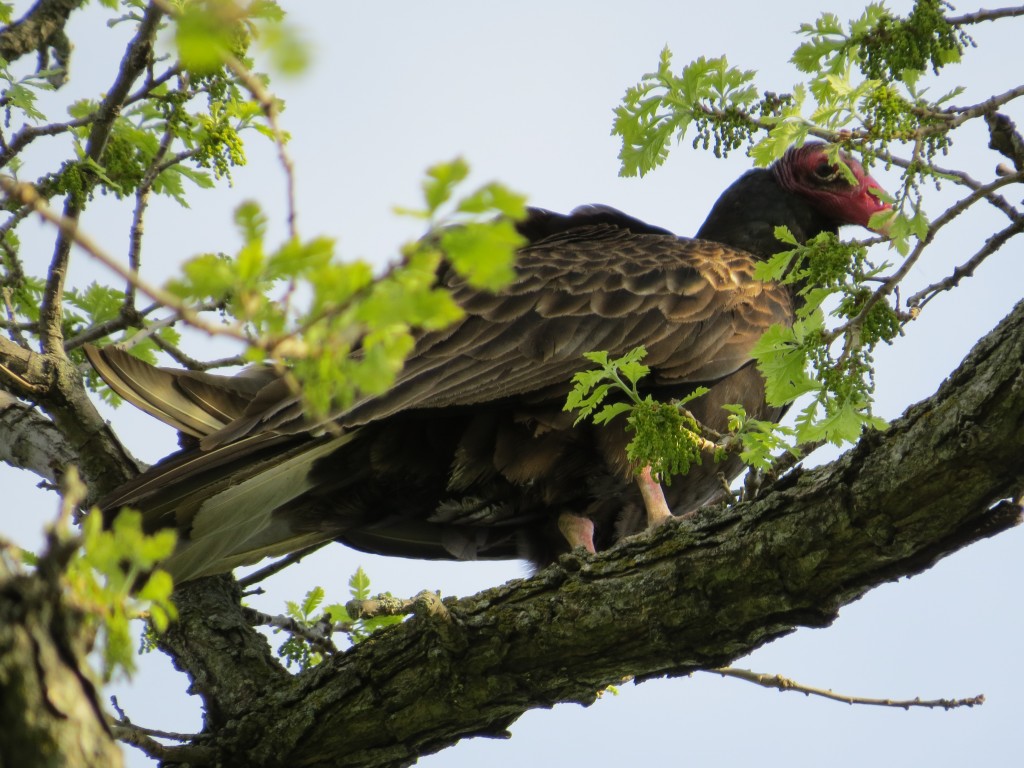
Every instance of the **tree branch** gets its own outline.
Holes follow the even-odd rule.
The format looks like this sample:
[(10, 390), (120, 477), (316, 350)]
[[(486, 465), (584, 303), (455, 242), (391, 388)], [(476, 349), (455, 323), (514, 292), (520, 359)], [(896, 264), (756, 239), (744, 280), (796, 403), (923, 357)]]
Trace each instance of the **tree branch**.
[(759, 673), (750, 670), (734, 668), (721, 668), (708, 671), (726, 677), (743, 680), (767, 688), (772, 688), (784, 692), (791, 691), (816, 696), (843, 703), (908, 709), (915, 708), (940, 708), (948, 710), (955, 708), (981, 706), (985, 700), (984, 694), (962, 699), (948, 699), (922, 700), (918, 698), (906, 700), (901, 700), (859, 697), (835, 693), (831, 690), (807, 686), (782, 675)]
[(31, 52), (40, 51), (50, 47), (64, 47), (66, 40), (64, 36), (64, 27), (71, 13), (84, 4), (84, 0), (38, 0), (22, 18), (0, 31), (0, 57), (8, 62), (12, 62)]
[[(86, 396), (78, 369), (65, 357), (47, 356), (24, 348), (0, 335), (0, 388), (24, 400), (46, 404), (56, 390), (73, 393), (72, 409), (79, 415), (80, 421), (69, 419), (66, 424), (53, 422), (63, 435), (65, 445), (74, 447), (79, 467), (90, 489), (90, 498), (96, 498), (139, 472), (140, 465), (124, 448)], [(12, 442), (13, 438), (0, 431), (0, 442)], [(41, 456), (39, 461), (33, 461), (33, 466), (41, 468), (47, 463)], [(62, 400), (62, 405), (51, 410), (56, 413), (68, 407), (66, 400)]]
[[(129, 44), (113, 84), (98, 107), (85, 148), (85, 156), (94, 161), (99, 161), (105, 148), (115, 121), (134, 82), (146, 69), (152, 60), (153, 42), (163, 12), (151, 3), (144, 13), (135, 36)], [(65, 204), (63, 219), (71, 224), (67, 227), (62, 227), (59, 233), (50, 265), (40, 313), (40, 333), (44, 352), (53, 355), (63, 354), (63, 338), (61, 329), (63, 286), (78, 220), (84, 206), (84, 200), (77, 196), (69, 196)]]
[[(181, 628), (210, 634), (220, 653), (216, 686), (201, 659), (176, 656), (176, 662), (191, 671), (213, 717), (207, 746), (213, 746), (224, 763), (258, 766), (398, 766), (472, 735), (499, 735), (527, 709), (569, 701), (590, 704), (602, 689), (629, 674), (639, 680), (717, 668), (801, 626), (828, 626), (842, 607), (879, 584), (927, 569), (949, 553), (1020, 523), (1024, 467), (1024, 301), (971, 352), (933, 397), (911, 408), (884, 433), (869, 433), (850, 451), (828, 466), (788, 474), (760, 499), (722, 511), (705, 511), (692, 520), (675, 520), (593, 557), (572, 553), (530, 579), (517, 580), (469, 598), (444, 601), (441, 611), (424, 612), (295, 678), (284, 676), (266, 653), (242, 650), (266, 644), (249, 628), (224, 631), (225, 615), (240, 615), (225, 579), (199, 580), (180, 589)], [(238, 688), (223, 682), (238, 677)]]
[(64, 436), (51, 421), (34, 408), (0, 389), (0, 434), (3, 438), (0, 442), (0, 461), (14, 467), (29, 470), (55, 486), (67, 466), (79, 463), (79, 456)]
[(956, 267), (952, 273), (942, 280), (928, 286), (910, 297), (907, 303), (909, 307), (923, 308), (927, 303), (940, 293), (951, 289), (959, 284), (961, 280), (972, 276), (977, 268), (984, 260), (1002, 247), (1009, 239), (1024, 232), (1024, 218), (995, 233), (985, 240), (985, 244), (965, 263)]
[(987, 10), (983, 9), (976, 12), (954, 17), (947, 17), (946, 22), (953, 26), (961, 26), (1012, 17), (1024, 16), (1024, 7), (1018, 6)]

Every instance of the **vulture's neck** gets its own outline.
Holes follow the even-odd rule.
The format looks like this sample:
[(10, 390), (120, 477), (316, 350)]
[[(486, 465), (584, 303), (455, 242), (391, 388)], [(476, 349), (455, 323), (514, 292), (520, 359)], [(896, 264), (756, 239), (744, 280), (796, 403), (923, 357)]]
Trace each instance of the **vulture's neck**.
[(764, 259), (789, 247), (775, 238), (774, 229), (780, 225), (786, 225), (798, 241), (802, 243), (818, 234), (828, 231), (837, 232), (837, 224), (811, 206), (805, 196), (787, 190), (780, 186), (772, 172), (765, 169), (755, 169), (744, 174), (722, 193), (696, 236), (744, 250)]

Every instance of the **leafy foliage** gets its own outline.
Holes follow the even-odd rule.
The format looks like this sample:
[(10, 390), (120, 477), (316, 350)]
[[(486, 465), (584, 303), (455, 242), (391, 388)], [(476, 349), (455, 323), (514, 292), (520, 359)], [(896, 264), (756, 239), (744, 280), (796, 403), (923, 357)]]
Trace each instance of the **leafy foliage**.
[[(157, 567), (160, 561), (170, 555), (175, 545), (176, 533), (169, 529), (150, 535), (143, 532), (141, 514), (126, 509), (106, 528), (99, 510), (94, 508), (82, 520), (80, 533), (74, 536), (69, 529), (70, 514), (63, 515), (51, 535), (75, 545), (62, 574), (66, 604), (92, 625), (99, 635), (104, 680), (108, 680), (119, 670), (130, 676), (136, 667), (129, 623), (131, 619), (146, 618), (155, 632), (162, 633), (177, 616), (176, 608), (171, 600), (173, 585), (170, 575)], [(84, 489), (73, 466), (65, 478), (65, 510), (74, 507), (84, 496)]]
[[(320, 609), (325, 597), (324, 589), (318, 586), (308, 591), (301, 603), (286, 601), (286, 615), (304, 630), (327, 630), (325, 635), (336, 629), (346, 632), (354, 644), (362, 642), (375, 632), (402, 621), (403, 617), (399, 615), (353, 620), (343, 604), (331, 604)], [(289, 668), (294, 663), (302, 672), (321, 663), (324, 658), (322, 651), (315, 649), (301, 634), (291, 634), (278, 649), (278, 654)], [(361, 601), (370, 599), (370, 578), (360, 566), (349, 579), (350, 598)], [(379, 597), (391, 597), (390, 593)]]
[[(647, 466), (665, 483), (670, 484), (674, 476), (686, 474), (692, 465), (701, 463), (703, 443), (698, 423), (682, 406), (707, 392), (707, 388), (700, 387), (684, 398), (672, 404), (658, 402), (649, 395), (641, 397), (636, 383), (651, 370), (640, 362), (647, 354), (642, 346), (632, 350), (622, 357), (610, 360), (606, 352), (585, 353), (586, 358), (599, 368), (578, 372), (573, 379), (573, 385), (563, 410), (580, 412), (576, 423), (591, 416), (596, 425), (606, 424), (621, 413), (627, 413), (626, 428), (635, 434), (627, 446), (627, 457), (637, 472)], [(625, 396), (626, 400), (618, 399), (606, 404), (609, 395)]]
[[(775, 280), (791, 285), (802, 302), (797, 306), (796, 321), (791, 328), (773, 326), (752, 351), (766, 382), (766, 396), (771, 405), (787, 405), (806, 393), (814, 393), (814, 399), (801, 413), (796, 434), (799, 444), (825, 440), (836, 443), (855, 440), (865, 424), (874, 428), (884, 428), (884, 422), (870, 415), (872, 392), (872, 351), (878, 342), (890, 342), (900, 331), (900, 321), (892, 307), (885, 301), (874, 301), (867, 283), (889, 267), (888, 263), (876, 266), (867, 259), (867, 249), (858, 243), (843, 243), (827, 232), (801, 246), (789, 231), (780, 226), (775, 235), (793, 247), (758, 265), (754, 275), (763, 280)], [(831, 314), (845, 321), (851, 329), (837, 352), (835, 346), (836, 334), (825, 331), (823, 302), (838, 295), (839, 302)], [(819, 422), (814, 416), (821, 411), (828, 415)]]
[[(328, 611), (316, 612), (324, 598), (324, 589), (318, 586), (308, 591), (301, 603), (286, 601), (286, 615), (304, 629), (310, 630), (319, 627), (331, 627), (332, 618)], [(287, 667), (291, 667), (293, 663), (302, 671), (317, 665), (324, 659), (322, 653), (314, 649), (307, 640), (300, 635), (290, 634), (278, 649), (278, 656), (284, 660)]]
[[(357, 644), (364, 641), (374, 633), (389, 626), (399, 623), (403, 620), (403, 616), (395, 615), (379, 616), (367, 619), (363, 618), (353, 621), (345, 607), (341, 605), (332, 605), (327, 608), (334, 620), (348, 625), (348, 631), (353, 643)], [(350, 578), (348, 583), (352, 600), (359, 601), (366, 601), (372, 598), (370, 578), (362, 568), (358, 567), (354, 574)], [(377, 599), (393, 599), (393, 595), (389, 592), (376, 596)]]
[(795, 430), (766, 421), (750, 418), (742, 406), (735, 404), (727, 404), (722, 407), (729, 413), (728, 422), (728, 429), (738, 440), (741, 447), (739, 455), (744, 463), (759, 470), (766, 471), (770, 469), (776, 456), (783, 451), (799, 456), (799, 451), (794, 444)]
[(463, 315), (448, 293), (435, 284), (445, 259), (472, 284), (494, 288), (510, 279), (515, 252), (522, 242), (511, 219), (525, 215), (523, 198), (498, 184), (487, 184), (451, 202), (459, 185), (469, 174), (468, 164), (459, 159), (430, 168), (424, 183), (424, 208), (402, 212), (422, 219), (441, 232), (405, 246), (404, 260), (377, 278), (368, 262), (337, 260), (333, 240), (321, 237), (305, 242), (290, 240), (270, 252), (265, 241), (267, 217), (255, 202), (241, 205), (235, 219), (243, 244), (233, 258), (206, 253), (185, 263), (182, 276), (168, 286), (183, 302), (220, 305), (241, 324), (238, 333), (252, 340), (246, 355), (253, 361), (286, 361), (311, 413), (322, 415), (350, 404), (358, 394), (378, 394), (390, 387), (414, 343), (416, 331), (443, 328)]
[[(810, 80), (794, 86), (791, 93), (758, 92), (753, 72), (729, 66), (724, 58), (695, 60), (674, 75), (669, 50), (662, 51), (658, 69), (628, 90), (615, 116), (613, 132), (622, 138), (622, 175), (646, 174), (665, 161), (671, 140), (682, 140), (692, 126), (697, 144), (723, 155), (746, 143), (757, 164), (770, 165), (790, 147), (813, 136), (833, 140), (832, 156), (838, 163), (840, 147), (859, 152), (866, 164), (886, 154), (893, 141), (912, 144), (914, 157), (905, 170), (902, 188), (889, 200), (894, 209), (871, 223), (886, 230), (897, 252), (904, 257), (930, 237), (932, 227), (921, 205), (921, 180), (940, 181), (944, 175), (931, 164), (934, 157), (951, 146), (952, 115), (944, 107), (959, 91), (928, 99), (921, 84), (928, 72), (958, 61), (972, 40), (944, 18), (940, 0), (918, 0), (905, 20), (894, 15), (880, 3), (869, 4), (860, 16), (846, 23), (830, 12), (799, 28), (804, 40), (791, 60)], [(872, 265), (862, 245), (845, 245), (827, 236), (802, 246), (786, 232), (778, 236), (794, 247), (762, 266), (758, 277), (791, 283), (804, 303), (792, 328), (774, 328), (760, 343), (755, 353), (766, 377), (770, 403), (783, 405), (804, 394), (814, 395), (799, 415), (795, 437), (798, 442), (854, 440), (864, 426), (881, 427), (883, 422), (871, 415), (872, 351), (879, 342), (891, 342), (908, 318), (891, 302), (891, 287), (877, 288), (872, 284), (886, 279), (890, 264)], [(827, 305), (836, 323), (828, 327), (823, 309)]]
[(730, 68), (725, 57), (710, 59), (702, 57), (683, 68), (681, 75), (674, 75), (671, 68), (672, 55), (667, 46), (662, 52), (657, 71), (643, 76), (642, 82), (626, 91), (622, 105), (616, 108), (613, 133), (622, 136), (620, 155), (623, 176), (643, 175), (666, 161), (670, 140), (677, 135), (681, 139), (692, 124), (698, 134), (693, 143), (694, 148), (701, 142), (706, 149), (713, 141), (716, 156), (725, 156), (751, 138), (753, 127), (747, 120), (735, 119), (756, 102), (757, 90), (751, 83), (755, 72)]

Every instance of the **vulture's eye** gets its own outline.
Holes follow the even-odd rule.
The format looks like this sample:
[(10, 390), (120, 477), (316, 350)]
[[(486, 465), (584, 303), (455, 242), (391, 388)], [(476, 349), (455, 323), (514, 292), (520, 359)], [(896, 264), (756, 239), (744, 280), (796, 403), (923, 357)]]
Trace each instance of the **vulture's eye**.
[(830, 163), (826, 161), (822, 161), (814, 170), (814, 173), (817, 178), (824, 181), (830, 181), (836, 179), (839, 173), (838, 169)]

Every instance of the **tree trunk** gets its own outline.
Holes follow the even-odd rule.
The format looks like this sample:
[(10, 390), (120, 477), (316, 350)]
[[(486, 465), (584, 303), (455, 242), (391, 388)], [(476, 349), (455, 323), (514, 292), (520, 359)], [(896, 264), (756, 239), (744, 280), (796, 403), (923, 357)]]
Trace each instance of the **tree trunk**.
[(0, 558), (0, 724), (0, 766), (46, 768), (119, 768), (123, 763), (121, 751), (107, 726), (85, 658), (90, 640), (89, 634), (73, 611), (60, 602), (60, 590), (42, 576), (14, 576)]

